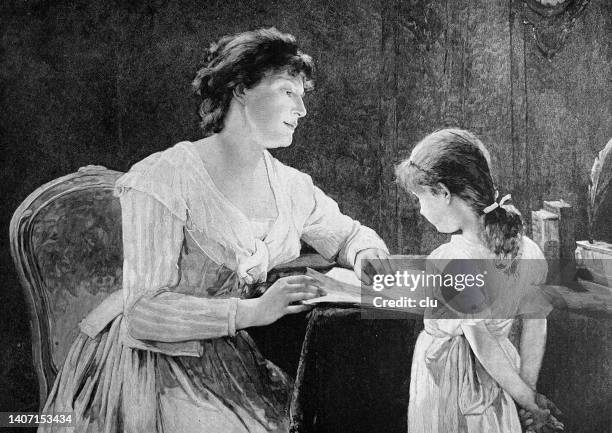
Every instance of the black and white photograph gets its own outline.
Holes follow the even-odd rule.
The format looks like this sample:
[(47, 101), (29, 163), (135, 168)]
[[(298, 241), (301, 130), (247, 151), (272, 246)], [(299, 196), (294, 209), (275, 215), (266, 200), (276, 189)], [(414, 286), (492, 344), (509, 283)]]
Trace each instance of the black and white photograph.
[(612, 2), (608, 0), (4, 0), (0, 5), (0, 115), (2, 218), (0, 314), (0, 432), (141, 433), (612, 433)]

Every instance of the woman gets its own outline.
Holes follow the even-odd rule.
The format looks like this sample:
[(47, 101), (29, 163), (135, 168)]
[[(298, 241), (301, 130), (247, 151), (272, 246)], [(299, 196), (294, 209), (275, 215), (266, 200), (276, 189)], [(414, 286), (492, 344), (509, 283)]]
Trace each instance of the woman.
[(311, 87), (312, 59), (299, 51), (293, 37), (271, 28), (225, 37), (211, 47), (207, 66), (198, 72), (193, 86), (201, 99), (199, 113), (206, 138), (196, 142), (182, 142), (165, 151), (147, 157), (116, 182), (121, 203), (124, 247), (123, 292), (110, 297), (81, 324), (82, 333), (73, 345), (45, 406), (45, 412), (75, 412), (77, 431), (132, 432), (262, 432), (287, 430), (287, 405), (292, 381), (277, 367), (263, 357), (243, 328), (270, 324), (285, 314), (298, 313), (307, 307), (294, 304), (320, 295), (312, 279), (303, 276), (285, 277), (274, 283), (259, 299), (244, 299), (251, 288), (265, 281), (268, 270), (299, 256), (301, 238), (323, 255), (360, 272), (360, 260), (387, 256), (386, 245), (374, 232), (339, 212), (337, 204), (313, 185), (310, 177), (275, 160), (266, 149), (289, 146), (300, 119), (307, 114), (302, 97)]

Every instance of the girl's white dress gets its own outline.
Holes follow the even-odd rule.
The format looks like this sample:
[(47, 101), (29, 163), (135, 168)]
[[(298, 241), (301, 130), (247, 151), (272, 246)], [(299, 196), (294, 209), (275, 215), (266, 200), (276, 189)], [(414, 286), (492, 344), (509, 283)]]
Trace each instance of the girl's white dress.
[[(505, 312), (498, 310), (487, 318), (424, 319), (424, 328), (417, 340), (412, 362), (408, 416), (408, 433), (522, 433), (516, 406), (510, 395), (495, 382), (476, 358), (463, 334), (465, 326), (474, 326), (481, 320), (496, 339), (513, 366), (519, 371), (521, 358), (508, 337), (515, 316), (522, 314), (541, 317), (550, 311), (550, 307), (535, 285), (544, 283), (547, 272), (546, 261), (538, 246), (524, 235), (520, 251), (520, 259), (516, 272), (509, 276), (505, 275), (505, 284), (501, 294)], [(445, 260), (462, 259), (492, 259), (492, 254), (480, 244), (474, 243), (459, 235), (453, 235), (450, 242), (441, 246), (431, 253), (428, 263), (435, 263), (438, 268)]]

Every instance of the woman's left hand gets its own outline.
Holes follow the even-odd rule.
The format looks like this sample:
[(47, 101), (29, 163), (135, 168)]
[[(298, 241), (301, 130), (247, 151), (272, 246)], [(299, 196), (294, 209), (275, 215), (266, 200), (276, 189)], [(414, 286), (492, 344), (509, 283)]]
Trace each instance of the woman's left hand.
[(389, 260), (388, 253), (382, 249), (374, 248), (367, 248), (357, 253), (354, 266), (354, 271), (358, 278), (366, 285), (371, 285), (373, 281), (373, 276), (377, 274), (392, 274), (393, 272)]

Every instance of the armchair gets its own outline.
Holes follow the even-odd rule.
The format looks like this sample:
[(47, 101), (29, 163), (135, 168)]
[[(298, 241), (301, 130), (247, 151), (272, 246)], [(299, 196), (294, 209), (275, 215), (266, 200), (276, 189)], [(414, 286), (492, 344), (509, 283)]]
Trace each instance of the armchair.
[(76, 172), (52, 181), (40, 187), (27, 197), (14, 213), (10, 225), (11, 252), (28, 305), (33, 351), (33, 359), (39, 385), (39, 402), (42, 407), (72, 343), (79, 331), (77, 324), (110, 293), (121, 288), (122, 271), (121, 211), (119, 201), (112, 193), (115, 181), (122, 173), (99, 166), (86, 166)]

